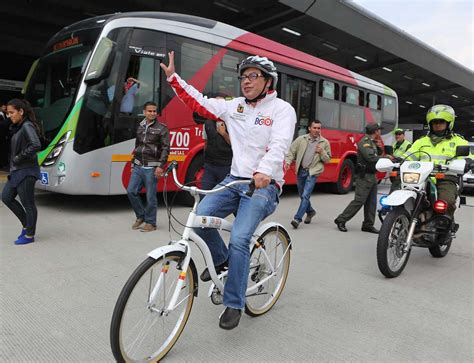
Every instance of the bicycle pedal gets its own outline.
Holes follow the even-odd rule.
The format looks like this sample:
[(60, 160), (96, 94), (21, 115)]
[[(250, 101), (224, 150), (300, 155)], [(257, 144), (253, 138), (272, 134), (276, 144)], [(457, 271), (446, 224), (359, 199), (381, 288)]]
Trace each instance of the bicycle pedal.
[(215, 288), (212, 293), (211, 296), (211, 300), (213, 304), (218, 305), (222, 305), (223, 303), (223, 296), (217, 288)]

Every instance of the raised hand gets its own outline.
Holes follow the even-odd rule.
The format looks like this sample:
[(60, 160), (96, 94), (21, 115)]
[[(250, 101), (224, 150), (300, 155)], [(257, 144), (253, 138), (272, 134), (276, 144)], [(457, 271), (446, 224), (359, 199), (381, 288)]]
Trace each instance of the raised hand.
[(162, 68), (166, 75), (166, 77), (170, 77), (174, 72), (175, 74), (174, 55), (174, 51), (170, 51), (168, 54), (169, 59), (169, 63), (167, 67), (164, 63), (160, 63), (160, 67)]

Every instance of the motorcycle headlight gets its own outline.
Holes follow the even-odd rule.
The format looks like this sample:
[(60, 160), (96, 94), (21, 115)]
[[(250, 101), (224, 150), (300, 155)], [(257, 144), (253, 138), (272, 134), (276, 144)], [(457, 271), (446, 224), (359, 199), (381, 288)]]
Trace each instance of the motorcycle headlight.
[(420, 173), (403, 173), (403, 182), (409, 184), (417, 184), (419, 181), (420, 177)]

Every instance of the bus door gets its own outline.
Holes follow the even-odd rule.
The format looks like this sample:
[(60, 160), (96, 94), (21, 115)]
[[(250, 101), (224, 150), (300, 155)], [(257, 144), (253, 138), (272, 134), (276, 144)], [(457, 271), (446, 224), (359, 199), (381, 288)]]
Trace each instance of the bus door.
[(160, 80), (161, 74), (160, 61), (164, 56), (164, 48), (147, 48), (142, 44), (154, 44), (161, 43), (157, 40), (161, 37), (160, 33), (144, 30), (134, 30), (129, 46), (129, 50), (117, 81), (116, 87), (111, 92), (114, 102), (113, 140), (110, 141), (116, 145), (112, 159), (110, 194), (116, 194), (123, 193), (129, 179), (131, 154), (135, 146), (136, 132), (139, 123), (144, 120), (143, 106), (146, 102), (153, 101), (158, 105), (158, 114), (160, 110), (160, 95), (161, 89)]
[(297, 123), (295, 129), (294, 139), (299, 136), (303, 135), (307, 133), (310, 120), (314, 119), (315, 82), (306, 80), (292, 76), (286, 75), (285, 77), (283, 99), (291, 104), (295, 109), (297, 117)]
[[(291, 104), (295, 109), (297, 117), (297, 121), (293, 139), (305, 134), (308, 133), (309, 122), (315, 118), (315, 82), (310, 81), (292, 76), (288, 75), (283, 75), (282, 83), (283, 99)], [(285, 178), (288, 183), (296, 183), (296, 172), (293, 164), (290, 171), (287, 174)], [(290, 173), (292, 169), (295, 173)]]

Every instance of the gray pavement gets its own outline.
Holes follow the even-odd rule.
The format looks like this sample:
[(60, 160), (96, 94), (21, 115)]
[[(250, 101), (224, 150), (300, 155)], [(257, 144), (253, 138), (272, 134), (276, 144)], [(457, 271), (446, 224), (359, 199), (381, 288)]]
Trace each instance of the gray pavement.
[[(184, 332), (164, 362), (248, 362), (389, 361), (473, 362), (473, 228), (474, 196), (468, 196), (469, 207), (462, 208), (456, 215), (461, 228), (449, 254), (444, 259), (433, 259), (426, 249), (414, 248), (404, 273), (396, 279), (385, 279), (378, 270), (375, 257), (376, 235), (361, 232), (362, 211), (348, 225), (349, 233), (338, 232), (332, 221), (353, 197), (353, 193), (343, 196), (314, 192), (312, 200), (318, 211), (311, 225), (303, 225), (297, 230), (291, 229), (290, 222), (298, 204), (298, 198), (293, 187), (282, 198), (279, 208), (271, 218), (288, 226), (294, 245), (288, 282), (279, 301), (268, 314), (254, 319), (244, 315), (238, 328), (232, 331), (218, 329), (218, 317), (223, 307), (213, 305), (206, 295), (209, 283), (203, 284)], [(13, 214), (0, 203), (0, 323), (0, 362), (113, 362), (109, 344), (109, 325), (115, 301), (128, 276), (153, 248), (166, 244), (171, 239), (167, 229), (166, 213), (162, 203), (158, 212), (159, 230), (150, 234), (130, 230), (134, 218), (126, 196), (103, 197), (38, 194), (37, 201), (39, 212), (37, 242), (26, 246), (15, 246), (12, 242), (20, 232), (20, 226)], [(190, 208), (176, 207), (173, 212), (182, 221)], [(194, 250), (199, 272), (203, 267), (201, 255)], [(381, 190), (389, 190), (383, 184)]]

